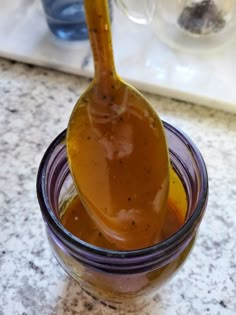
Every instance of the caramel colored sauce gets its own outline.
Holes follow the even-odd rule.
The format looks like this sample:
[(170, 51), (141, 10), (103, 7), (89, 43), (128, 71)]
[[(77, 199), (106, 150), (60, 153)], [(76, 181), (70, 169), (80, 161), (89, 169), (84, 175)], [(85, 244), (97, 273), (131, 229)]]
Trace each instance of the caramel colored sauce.
[[(84, 241), (91, 244), (99, 247), (108, 249), (119, 250), (119, 248), (113, 243), (109, 241), (105, 238), (91, 219), (87, 212), (84, 208), (80, 200), (78, 195), (68, 202), (66, 207), (62, 214), (61, 221), (65, 228), (75, 236)], [(187, 205), (186, 194), (183, 186), (179, 178), (176, 174), (172, 168), (171, 170), (170, 194), (167, 205), (165, 221), (163, 227), (161, 231), (161, 235), (158, 241), (163, 241), (172, 235), (179, 230), (184, 223), (186, 215), (187, 209)], [(129, 233), (135, 233), (131, 224)], [(138, 247), (140, 243), (139, 239), (139, 235), (134, 234), (137, 236), (137, 241)], [(159, 235), (159, 230), (155, 232)], [(145, 238), (145, 234), (141, 235)]]
[[(168, 195), (169, 182), (167, 177), (168, 171), (168, 157), (166, 151), (160, 152), (160, 147), (165, 147), (165, 138), (159, 135), (154, 119), (150, 118), (135, 98), (130, 96), (125, 112), (100, 125), (90, 124), (86, 106), (80, 110), (80, 122), (73, 130), (76, 134), (74, 139), (78, 140), (80, 145), (74, 144), (74, 150), (75, 156), (71, 155), (77, 162), (77, 167), (73, 170), (75, 178), (79, 178), (81, 196), (86, 203), (89, 214), (101, 232), (106, 231), (105, 236), (111, 243), (114, 239), (120, 249), (134, 249), (151, 245), (160, 241), (160, 237), (156, 231), (161, 230), (165, 215), (166, 200)], [(138, 236), (133, 240), (133, 234)], [(86, 190), (86, 196), (82, 192)]]
[(95, 68), (95, 77), (89, 88), (80, 99), (72, 114), (67, 135), (67, 147), (70, 169), (81, 199), (89, 215), (99, 230), (109, 242), (114, 243), (120, 249), (130, 250), (150, 246), (160, 241), (160, 233), (166, 214), (166, 205), (169, 188), (169, 162), (168, 153), (164, 131), (160, 119), (147, 101), (142, 95), (119, 78), (116, 73), (114, 65), (106, 1), (100, 0), (94, 0), (91, 6), (91, 1), (85, 1), (86, 14)]

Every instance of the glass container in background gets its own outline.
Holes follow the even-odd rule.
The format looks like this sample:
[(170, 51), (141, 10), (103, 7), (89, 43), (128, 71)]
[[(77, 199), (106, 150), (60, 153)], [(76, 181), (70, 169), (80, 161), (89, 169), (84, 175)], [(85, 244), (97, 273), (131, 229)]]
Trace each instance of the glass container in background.
[[(56, 37), (60, 39), (69, 41), (84, 40), (88, 39), (88, 32), (86, 22), (84, 7), (84, 0), (42, 0), (43, 7), (45, 14), (47, 23), (50, 30)], [(110, 15), (111, 18), (112, 7), (111, 6), (111, 1), (109, 1)]]
[(199, 151), (189, 138), (171, 125), (164, 123), (165, 130), (169, 147), (170, 157), (172, 167), (184, 185), (188, 201), (188, 207), (184, 225), (176, 233), (165, 240), (151, 247), (130, 251), (117, 251), (96, 247), (81, 240), (68, 232), (60, 222), (61, 212), (63, 212), (63, 205), (74, 196), (75, 190), (67, 161), (65, 141), (66, 131), (60, 134), (52, 143), (47, 150), (40, 165), (37, 180), (37, 189), (38, 199), (44, 221), (49, 242), (56, 258), (66, 272), (79, 282), (82, 289), (92, 296), (113, 308), (127, 311), (136, 311), (144, 306), (156, 293), (159, 288), (176, 273), (186, 260), (192, 247), (207, 204), (208, 188), (208, 183), (206, 167)]
[(142, 0), (138, 1), (132, 0), (115, 0), (117, 5), (129, 19), (136, 23), (148, 25), (157, 35), (161, 40), (170, 46), (183, 51), (192, 52), (211, 52), (221, 49), (232, 41), (236, 35), (236, 0)]

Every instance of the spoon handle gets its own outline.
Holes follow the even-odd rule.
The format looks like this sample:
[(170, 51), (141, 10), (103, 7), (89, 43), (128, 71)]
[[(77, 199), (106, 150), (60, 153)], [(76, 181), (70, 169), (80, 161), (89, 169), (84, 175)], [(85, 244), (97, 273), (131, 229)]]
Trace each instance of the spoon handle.
[(90, 41), (94, 62), (95, 75), (94, 80), (98, 83), (102, 85), (109, 80), (115, 80), (117, 77), (115, 69), (113, 54), (111, 34), (110, 20), (109, 15), (108, 0), (85, 0), (84, 2), (87, 25), (89, 33)]

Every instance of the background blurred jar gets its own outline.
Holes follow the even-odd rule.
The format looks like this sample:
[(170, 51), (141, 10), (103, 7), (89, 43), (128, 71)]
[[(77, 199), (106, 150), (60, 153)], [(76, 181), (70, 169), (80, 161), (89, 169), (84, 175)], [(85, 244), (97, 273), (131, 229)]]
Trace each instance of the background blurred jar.
[(141, 24), (149, 25), (153, 31), (157, 34), (160, 39), (171, 47), (190, 52), (211, 52), (222, 48), (233, 40), (233, 35), (236, 31), (236, 0), (142, 0), (138, 1), (132, 0), (115, 0), (117, 5), (129, 19), (136, 23)]
[[(58, 38), (64, 40), (70, 41), (83, 40), (88, 39), (88, 32), (86, 22), (84, 6), (84, 0), (42, 0), (42, 3), (48, 26), (51, 32)], [(111, 1), (109, 0), (110, 17), (112, 20), (112, 10)]]

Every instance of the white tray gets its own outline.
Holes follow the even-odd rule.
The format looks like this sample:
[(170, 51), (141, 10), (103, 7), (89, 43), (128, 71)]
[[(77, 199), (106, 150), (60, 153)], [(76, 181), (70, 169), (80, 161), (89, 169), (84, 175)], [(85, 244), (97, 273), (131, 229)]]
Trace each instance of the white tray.
[[(163, 44), (149, 31), (145, 27), (136, 25), (131, 22), (121, 13), (114, 9), (113, 30), (113, 36), (116, 64), (119, 74), (126, 80), (141, 90), (163, 95), (227, 111), (236, 112), (236, 40), (221, 52), (214, 54), (200, 56), (187, 54), (173, 50)], [(41, 5), (40, 0), (2, 0), (0, 12), (0, 56), (20, 61), (48, 67), (75, 74), (92, 77), (93, 73), (93, 66), (88, 41), (73, 43), (62, 42), (54, 38), (48, 30)]]

